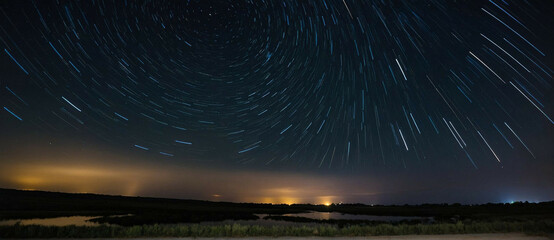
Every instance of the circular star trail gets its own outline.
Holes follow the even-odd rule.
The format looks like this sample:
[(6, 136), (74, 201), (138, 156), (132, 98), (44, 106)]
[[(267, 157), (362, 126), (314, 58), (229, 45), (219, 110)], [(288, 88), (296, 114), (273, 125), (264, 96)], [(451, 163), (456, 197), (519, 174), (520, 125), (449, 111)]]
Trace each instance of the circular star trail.
[(342, 0), (276, 1), (222, 1), (4, 1), (0, 6), (0, 43), (2, 47), (1, 120), (4, 126), (21, 126), (51, 131), (64, 136), (93, 136), (102, 143), (175, 161), (214, 160), (243, 164), (306, 166), (311, 168), (404, 167), (435, 165), (438, 161), (469, 168), (491, 165), (500, 166), (516, 152), (526, 161), (536, 157), (527, 132), (552, 127), (552, 42), (552, 3), (492, 0), (476, 2), (436, 1), (363, 1)]

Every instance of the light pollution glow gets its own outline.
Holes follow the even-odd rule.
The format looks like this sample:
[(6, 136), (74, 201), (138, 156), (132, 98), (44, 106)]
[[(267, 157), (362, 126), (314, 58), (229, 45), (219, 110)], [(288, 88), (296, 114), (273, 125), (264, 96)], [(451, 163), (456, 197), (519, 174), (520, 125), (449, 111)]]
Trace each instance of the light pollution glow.
[[(43, 159), (39, 161), (25, 161), (0, 167), (0, 187), (21, 189), (87, 193), (97, 193), (134, 196), (148, 196), (171, 197), (212, 200), (219, 201), (255, 202), (281, 204), (308, 203), (325, 204), (342, 201), (339, 197), (330, 194), (334, 187), (333, 180), (320, 177), (313, 177), (309, 179), (295, 174), (280, 174), (240, 171), (230, 173), (222, 170), (205, 169), (196, 167), (172, 167), (141, 163), (135, 164), (126, 164), (100, 163), (96, 161), (83, 161), (75, 162)], [(176, 192), (181, 194), (167, 195)]]
[[(84, 148), (43, 148), (35, 149), (31, 148), (22, 149), (16, 148), (3, 152), (0, 164), (0, 188), (30, 189), (66, 192), (82, 192), (119, 195), (158, 197), (220, 201), (269, 203), (279, 204), (308, 203), (327, 205), (333, 203), (395, 204), (433, 202), (455, 202), (476, 203), (497, 199), (502, 202), (506, 196), (519, 199), (531, 199), (535, 201), (543, 201), (552, 199), (548, 194), (541, 198), (543, 191), (552, 187), (544, 182), (546, 176), (550, 176), (545, 168), (536, 169), (537, 175), (527, 175), (517, 171), (506, 172), (492, 179), (486, 169), (469, 173), (456, 171), (430, 172), (420, 172), (408, 171), (392, 174), (353, 174), (348, 172), (340, 174), (329, 174), (318, 172), (282, 172), (259, 169), (235, 168), (233, 170), (197, 165), (192, 166), (160, 161), (156, 162), (148, 161), (145, 157), (111, 153), (102, 149)], [(525, 177), (527, 184), (532, 183), (535, 188), (528, 188), (516, 176)], [(480, 192), (483, 200), (472, 198), (475, 192)], [(464, 181), (455, 181), (462, 178), (468, 179)], [(491, 188), (498, 189), (490, 192)]]

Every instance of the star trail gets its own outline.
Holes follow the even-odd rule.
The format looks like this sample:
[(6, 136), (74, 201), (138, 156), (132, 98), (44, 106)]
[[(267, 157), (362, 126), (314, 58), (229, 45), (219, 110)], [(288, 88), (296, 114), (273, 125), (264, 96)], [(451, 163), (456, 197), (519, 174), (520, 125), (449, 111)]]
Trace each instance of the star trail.
[[(552, 160), (552, 155), (540, 149), (552, 144), (553, 113), (552, 97), (553, 69), (553, 4), (549, 1), (366, 1), (340, 0), (274, 1), (266, 0), (237, 1), (3, 1), (0, 5), (0, 30), (1, 64), (0, 113), (5, 142), (39, 131), (53, 139), (87, 136), (91, 143), (108, 145), (126, 152), (146, 154), (156, 161), (223, 163), (248, 166), (323, 169), (428, 168), (440, 163), (472, 171), (485, 167), (504, 168), (506, 161), (537, 162), (538, 152)], [(547, 140), (529, 142), (534, 138)]]

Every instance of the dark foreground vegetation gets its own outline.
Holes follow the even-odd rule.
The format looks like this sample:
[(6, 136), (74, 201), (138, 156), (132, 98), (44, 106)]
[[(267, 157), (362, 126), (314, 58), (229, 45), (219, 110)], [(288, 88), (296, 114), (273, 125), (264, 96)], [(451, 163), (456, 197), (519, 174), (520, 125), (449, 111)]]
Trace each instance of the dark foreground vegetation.
[(385, 224), (370, 226), (353, 225), (344, 227), (330, 225), (310, 226), (248, 226), (235, 224), (231, 225), (210, 226), (200, 225), (147, 225), (127, 227), (111, 226), (85, 227), (74, 226), (60, 227), (51, 227), (31, 225), (0, 226), (0, 238), (119, 238), (142, 237), (235, 237), (268, 236), (274, 237), (283, 236), (365, 236), (392, 235), (407, 235), (416, 234), (425, 235), (448, 234), (495, 233), (522, 232), (535, 235), (545, 235), (554, 233), (554, 222), (550, 220), (540, 220), (536, 221), (514, 222), (469, 222), (422, 224), (401, 224), (397, 225)]
[[(493, 204), (471, 205), (449, 204), (395, 205), (390, 206), (354, 204), (334, 204), (330, 206), (303, 204), (283, 205), (219, 202), (138, 197), (131, 197), (90, 194), (78, 194), (0, 189), (0, 220), (15, 219), (46, 218), (68, 216), (102, 216), (90, 220), (99, 223), (111, 224), (92, 227), (80, 226), (50, 227), (51, 226), (24, 225), (0, 226), (0, 238), (13, 237), (157, 237), (165, 236), (182, 237), (232, 237), (255, 236), (359, 236), (382, 235), (486, 233), (524, 232), (536, 234), (554, 234), (554, 202), (532, 203), (517, 202), (512, 204)], [(428, 217), (422, 220), (413, 220), (390, 223), (364, 220), (342, 220), (338, 219), (320, 220), (302, 217), (285, 216), (281, 214), (307, 212), (309, 211), (332, 212), (386, 216), (411, 216)], [(214, 222), (226, 220), (254, 220), (259, 218), (256, 214), (268, 214), (264, 219), (299, 223), (291, 226), (223, 225), (195, 224), (209, 221)]]

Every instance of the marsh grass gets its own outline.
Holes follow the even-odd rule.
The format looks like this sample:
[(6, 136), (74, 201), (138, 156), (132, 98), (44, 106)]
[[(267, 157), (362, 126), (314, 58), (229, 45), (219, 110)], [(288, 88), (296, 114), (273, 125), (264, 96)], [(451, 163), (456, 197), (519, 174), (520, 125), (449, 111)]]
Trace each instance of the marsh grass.
[(554, 233), (554, 220), (537, 220), (535, 221), (505, 222), (500, 221), (484, 222), (469, 222), (422, 224), (400, 224), (396, 225), (388, 224), (369, 225), (365, 226), (359, 225), (353, 225), (342, 227), (331, 225), (309, 226), (271, 226), (241, 225), (237, 224), (212, 226), (202, 225), (146, 225), (126, 227), (105, 225), (92, 227), (82, 226), (69, 226), (57, 227), (51, 226), (29, 225), (0, 226), (0, 238), (108, 238), (157, 237), (241, 237), (264, 236), (276, 237), (283, 236), (327, 236), (331, 237), (340, 236), (367, 236), (390, 235), (407, 235), (411, 234), (420, 235), (454, 234), (491, 233), (523, 232), (537, 235)]

